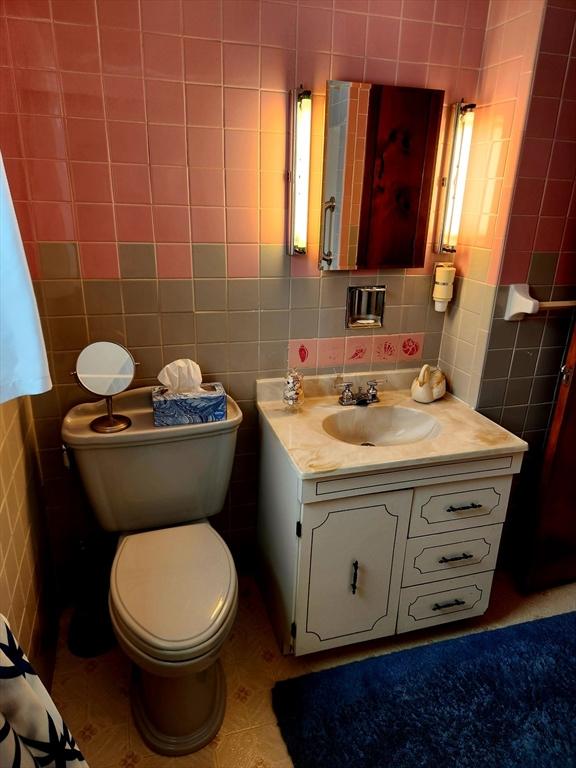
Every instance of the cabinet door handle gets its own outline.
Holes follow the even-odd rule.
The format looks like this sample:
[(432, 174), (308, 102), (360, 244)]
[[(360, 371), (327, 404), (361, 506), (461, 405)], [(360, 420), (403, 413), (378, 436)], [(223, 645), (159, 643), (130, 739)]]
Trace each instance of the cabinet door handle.
[(460, 555), (449, 557), (444, 556), (437, 561), (441, 564), (452, 562), (474, 558), (472, 554), (464, 552)]
[(457, 598), (454, 600), (442, 603), (436, 603), (432, 606), (432, 610), (436, 611), (452, 607), (461, 606), (467, 604), (461, 600)]
[(356, 595), (358, 584), (358, 573), (359, 565), (358, 560), (354, 560), (352, 564), (353, 570), (353, 577), (351, 585), (350, 585), (352, 590), (352, 594)]
[(455, 512), (464, 511), (472, 509), (478, 509), (482, 507), (482, 504), (473, 503), (459, 507), (451, 506), (447, 508), (447, 512)]

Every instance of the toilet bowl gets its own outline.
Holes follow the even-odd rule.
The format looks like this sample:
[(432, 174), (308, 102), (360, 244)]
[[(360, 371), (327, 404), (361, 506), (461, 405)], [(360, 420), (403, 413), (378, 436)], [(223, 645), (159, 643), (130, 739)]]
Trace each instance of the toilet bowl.
[(89, 428), (94, 419), (106, 412), (105, 402), (87, 403), (73, 407), (63, 421), (62, 434), (65, 444), (74, 451), (74, 458), (96, 517), (103, 529), (122, 533), (110, 575), (109, 611), (118, 642), (135, 667), (131, 692), (133, 718), (145, 742), (158, 754), (183, 755), (200, 749), (216, 735), (224, 716), (226, 686), (219, 655), (235, 619), (238, 596), (237, 578), (232, 556), (220, 535), (210, 525), (207, 519), (222, 510), (233, 465), (236, 435), (243, 416), (235, 401), (227, 397), (227, 417), (223, 421), (156, 428), (153, 422), (150, 386), (120, 393), (114, 400), (131, 425), (121, 432), (97, 433)]
[(220, 650), (232, 627), (237, 607), (237, 578), (231, 554), (219, 534), (206, 521), (193, 524), (129, 535), (120, 541), (111, 572), (109, 603), (111, 619), (120, 646), (136, 666), (132, 696), (133, 717), (146, 743), (157, 752), (172, 755), (185, 754), (201, 748), (213, 738), (221, 726), (225, 704), (225, 685), (219, 659)]

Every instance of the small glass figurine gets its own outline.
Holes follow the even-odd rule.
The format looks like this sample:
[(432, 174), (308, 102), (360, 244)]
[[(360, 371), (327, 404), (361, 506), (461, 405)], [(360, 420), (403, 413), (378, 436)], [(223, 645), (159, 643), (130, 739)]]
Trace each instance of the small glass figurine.
[(295, 408), (301, 405), (304, 399), (303, 384), (303, 377), (296, 369), (292, 368), (287, 372), (283, 393), (283, 403), (289, 408)]

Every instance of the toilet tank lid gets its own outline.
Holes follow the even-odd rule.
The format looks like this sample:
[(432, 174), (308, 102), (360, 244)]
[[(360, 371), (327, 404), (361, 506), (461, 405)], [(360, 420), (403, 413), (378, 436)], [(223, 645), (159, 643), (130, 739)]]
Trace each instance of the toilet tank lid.
[(131, 427), (119, 432), (109, 433), (97, 433), (89, 427), (93, 419), (106, 414), (106, 405), (104, 400), (79, 404), (70, 409), (64, 418), (62, 426), (62, 438), (65, 443), (75, 449), (102, 447), (120, 447), (124, 445), (169, 442), (219, 434), (237, 430), (243, 418), (242, 412), (237, 404), (231, 397), (227, 395), (227, 416), (225, 420), (212, 422), (158, 427), (154, 426), (151, 393), (153, 387), (143, 387), (125, 391), (113, 398), (113, 412), (130, 417)]
[(160, 651), (177, 653), (208, 642), (225, 623), (234, 605), (237, 586), (237, 579), (233, 559), (223, 539), (208, 523), (193, 524), (129, 535), (119, 545), (111, 571), (110, 598), (118, 615), (133, 636), (137, 637), (144, 645)]

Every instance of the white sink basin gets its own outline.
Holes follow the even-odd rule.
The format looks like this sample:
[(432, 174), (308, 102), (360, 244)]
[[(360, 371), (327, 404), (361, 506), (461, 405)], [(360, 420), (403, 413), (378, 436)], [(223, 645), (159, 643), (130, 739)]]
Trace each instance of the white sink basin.
[(440, 425), (436, 418), (419, 410), (400, 406), (378, 406), (373, 405), (366, 407), (350, 406), (346, 409), (325, 418), (322, 423), (323, 430), (332, 437), (346, 443), (362, 446), (381, 446), (412, 443), (433, 437), (440, 431)]

